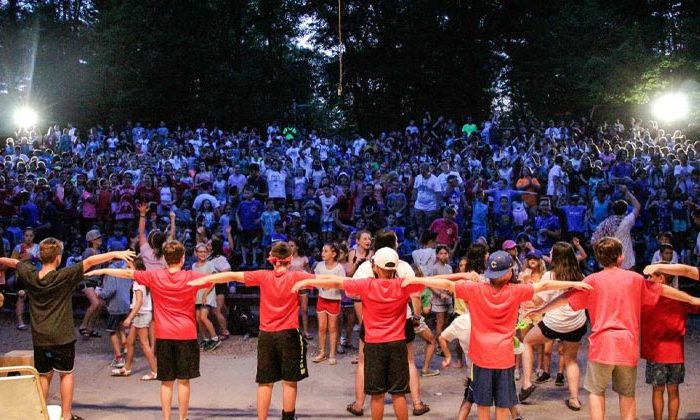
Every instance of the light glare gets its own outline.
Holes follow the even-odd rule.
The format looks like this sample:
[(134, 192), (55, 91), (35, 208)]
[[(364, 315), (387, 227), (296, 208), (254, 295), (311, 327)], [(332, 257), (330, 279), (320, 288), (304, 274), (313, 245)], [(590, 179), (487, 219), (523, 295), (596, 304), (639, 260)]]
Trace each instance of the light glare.
[(683, 93), (668, 93), (657, 98), (653, 104), (652, 110), (655, 117), (663, 121), (667, 121), (668, 122), (683, 119), (687, 117), (689, 109), (688, 99)]
[(16, 110), (14, 114), (15, 123), (22, 128), (27, 128), (34, 127), (37, 122), (38, 118), (37, 114), (34, 110), (25, 107)]

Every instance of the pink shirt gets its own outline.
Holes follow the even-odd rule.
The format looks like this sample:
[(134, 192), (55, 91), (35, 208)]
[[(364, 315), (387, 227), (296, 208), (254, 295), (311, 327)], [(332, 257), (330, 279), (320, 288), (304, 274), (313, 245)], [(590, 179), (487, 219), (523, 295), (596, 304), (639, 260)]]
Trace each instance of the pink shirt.
[(87, 200), (95, 195), (87, 191), (84, 191), (81, 196), (82, 202), (82, 215), (84, 218), (93, 219), (97, 217), (97, 212), (95, 203), (92, 203)]
[(482, 368), (497, 369), (508, 369), (515, 365), (513, 342), (520, 303), (531, 300), (535, 291), (531, 284), (507, 284), (497, 289), (489, 283), (465, 281), (458, 281), (455, 286), (455, 296), (468, 302), (472, 325), (470, 339), (469, 356), (476, 365)]
[(458, 237), (458, 226), (455, 221), (448, 220), (444, 218), (439, 218), (434, 221), (430, 226), (430, 230), (437, 233), (437, 244), (442, 244), (451, 246), (457, 241)]
[(573, 310), (588, 309), (591, 321), (591, 334), (589, 338), (589, 346), (588, 360), (599, 363), (613, 365), (636, 366), (640, 355), (639, 343), (642, 306), (652, 306), (656, 304), (661, 292), (661, 285), (646, 280), (638, 273), (613, 267), (590, 275), (582, 281), (591, 285), (594, 290), (586, 291), (575, 290), (568, 293), (568, 302)]

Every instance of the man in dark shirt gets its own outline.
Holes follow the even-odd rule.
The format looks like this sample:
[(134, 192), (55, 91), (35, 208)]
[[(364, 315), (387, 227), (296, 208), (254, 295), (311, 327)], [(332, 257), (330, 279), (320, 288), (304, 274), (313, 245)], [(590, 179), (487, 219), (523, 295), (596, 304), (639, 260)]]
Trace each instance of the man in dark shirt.
[(41, 271), (29, 262), (10, 258), (0, 258), (0, 265), (15, 269), (18, 277), (26, 287), (30, 312), (35, 367), (40, 374), (40, 383), (46, 400), (54, 371), (59, 372), (62, 413), (62, 418), (75, 420), (81, 417), (71, 415), (74, 385), (73, 369), (75, 356), (75, 335), (73, 321), (72, 292), (83, 279), (83, 274), (94, 266), (116, 259), (131, 261), (136, 255), (131, 251), (113, 252), (92, 256), (68, 268), (58, 269), (61, 264), (64, 243), (54, 238), (47, 238), (39, 243), (40, 252), (39, 257), (42, 264)]

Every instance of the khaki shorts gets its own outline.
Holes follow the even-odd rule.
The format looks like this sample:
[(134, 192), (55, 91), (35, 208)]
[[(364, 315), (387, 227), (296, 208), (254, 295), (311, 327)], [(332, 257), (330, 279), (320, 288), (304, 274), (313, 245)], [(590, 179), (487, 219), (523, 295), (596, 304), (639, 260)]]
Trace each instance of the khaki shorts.
[(584, 388), (594, 395), (603, 396), (608, 385), (612, 382), (612, 390), (622, 396), (629, 397), (634, 397), (635, 393), (637, 374), (637, 366), (611, 365), (588, 361), (587, 369), (584, 384)]
[(152, 312), (147, 312), (145, 313), (138, 313), (134, 318), (132, 321), (132, 325), (136, 328), (148, 328), (152, 320)]

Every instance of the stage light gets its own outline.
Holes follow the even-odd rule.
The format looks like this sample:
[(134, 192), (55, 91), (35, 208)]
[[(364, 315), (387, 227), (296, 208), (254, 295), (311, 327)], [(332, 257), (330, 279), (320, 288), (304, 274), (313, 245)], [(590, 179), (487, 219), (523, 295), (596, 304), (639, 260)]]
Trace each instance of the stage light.
[(661, 96), (655, 100), (652, 106), (652, 110), (653, 114), (657, 119), (668, 122), (684, 119), (688, 116), (689, 108), (689, 104), (686, 95), (679, 93), (669, 93)]
[(16, 110), (14, 114), (15, 123), (22, 128), (29, 128), (34, 127), (38, 120), (38, 116), (36, 112), (29, 108), (25, 107)]

